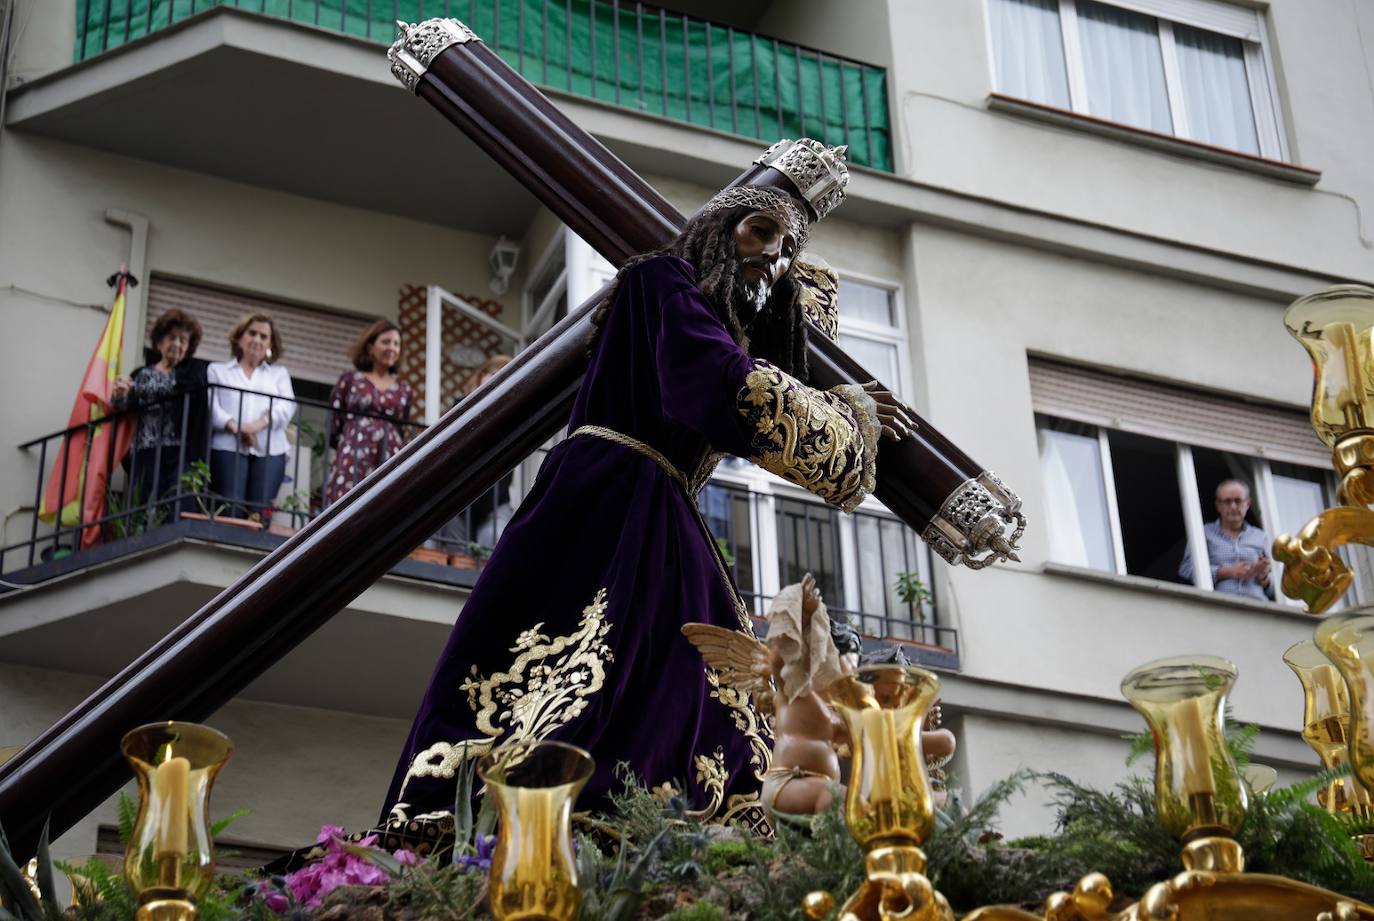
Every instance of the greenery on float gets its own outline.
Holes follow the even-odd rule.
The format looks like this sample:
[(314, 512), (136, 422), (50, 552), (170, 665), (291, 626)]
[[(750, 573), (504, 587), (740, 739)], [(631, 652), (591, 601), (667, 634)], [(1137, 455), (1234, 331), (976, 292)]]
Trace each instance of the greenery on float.
[[(842, 899), (862, 882), (862, 853), (847, 831), (840, 804), (802, 826), (781, 825), (773, 841), (693, 821), (684, 800), (667, 788), (645, 789), (632, 774), (622, 770), (623, 789), (611, 796), (608, 810), (577, 823), (577, 860), (583, 895), (578, 921), (744, 921), (797, 921), (804, 895), (821, 888)], [(1151, 780), (1134, 776), (1107, 790), (1091, 788), (1064, 775), (1020, 772), (997, 783), (967, 804), (953, 796), (925, 844), (930, 879), (960, 913), (995, 902), (1037, 906), (1052, 892), (1069, 890), (1088, 872), (1102, 872), (1110, 879), (1120, 906), (1140, 898), (1149, 887), (1180, 872), (1179, 845), (1159, 826)], [(282, 878), (224, 877), (200, 904), (201, 921), (419, 921), (487, 921), (486, 873), (477, 867), (427, 860), (408, 867), (383, 851), (348, 847), (385, 870), (391, 881), (382, 887), (345, 886), (335, 890), (314, 910), (295, 904)], [(1278, 874), (1374, 902), (1374, 872), (1362, 859), (1350, 835), (1370, 830), (1330, 816), (1311, 801), (1316, 790), (1343, 774), (1337, 770), (1252, 799), (1247, 820), (1239, 835), (1249, 872)], [(122, 878), (94, 857), (80, 866), (58, 865), (78, 882), (79, 904), (64, 913), (72, 921), (132, 921), (135, 904)], [(51, 899), (52, 863), (43, 847), (38, 878), (44, 900), (15, 893), (20, 871), (5, 845), (0, 850), (1, 921), (53, 921), (64, 916)], [(1054, 834), (1007, 841), (997, 832), (1000, 810), (1035, 784), (1049, 790), (1058, 816)], [(1247, 764), (1258, 730), (1228, 721), (1228, 742), (1239, 765)], [(490, 824), (490, 816), (461, 814), (459, 854), (475, 854), (474, 841)], [(133, 826), (133, 801), (121, 800), (121, 831), (126, 837)], [(286, 908), (268, 909), (264, 894), (287, 895)], [(1149, 751), (1149, 743), (1132, 737), (1134, 753)]]

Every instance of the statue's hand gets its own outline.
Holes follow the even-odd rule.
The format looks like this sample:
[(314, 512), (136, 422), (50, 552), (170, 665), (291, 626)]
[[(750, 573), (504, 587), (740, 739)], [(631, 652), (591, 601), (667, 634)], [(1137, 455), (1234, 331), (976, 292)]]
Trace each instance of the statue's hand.
[(918, 427), (914, 419), (914, 413), (894, 394), (874, 380), (862, 385), (864, 391), (875, 401), (883, 436), (893, 441), (899, 441), (912, 436)]

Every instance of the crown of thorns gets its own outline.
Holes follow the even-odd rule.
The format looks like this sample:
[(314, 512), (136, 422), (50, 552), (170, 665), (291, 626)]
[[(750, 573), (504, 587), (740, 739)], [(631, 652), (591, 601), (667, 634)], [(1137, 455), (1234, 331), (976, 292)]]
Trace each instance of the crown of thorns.
[(784, 192), (763, 187), (741, 186), (724, 189), (708, 201), (701, 211), (703, 215), (742, 206), (764, 213), (774, 218), (796, 237), (798, 251), (804, 248), (809, 237), (809, 222), (799, 206)]

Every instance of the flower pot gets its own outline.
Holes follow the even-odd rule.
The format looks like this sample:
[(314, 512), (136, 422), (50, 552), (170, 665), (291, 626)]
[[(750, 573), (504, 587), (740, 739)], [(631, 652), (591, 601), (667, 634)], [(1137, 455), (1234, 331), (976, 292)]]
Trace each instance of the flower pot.
[(257, 531), (262, 530), (262, 525), (259, 521), (222, 515), (211, 517), (201, 512), (188, 512), (182, 511), (179, 517), (184, 520), (208, 521), (213, 523), (229, 525)]
[(473, 570), (480, 568), (480, 561), (476, 558), (468, 555), (458, 554), (449, 554), (447, 557), (447, 565), (454, 568)]
[(281, 536), (288, 537), (294, 534), (298, 529), (292, 525), (272, 522), (267, 529), (268, 533)]
[(420, 547), (410, 552), (409, 557), (418, 561), (440, 565), (445, 565), (448, 561), (448, 556), (445, 550)]

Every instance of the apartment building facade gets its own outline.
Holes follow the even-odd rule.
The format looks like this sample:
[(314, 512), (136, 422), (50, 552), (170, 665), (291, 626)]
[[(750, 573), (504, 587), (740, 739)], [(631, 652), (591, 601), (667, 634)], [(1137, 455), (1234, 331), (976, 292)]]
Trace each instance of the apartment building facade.
[[(1021, 563), (975, 571), (946, 567), (874, 500), (844, 516), (742, 463), (724, 463), (701, 501), (745, 591), (759, 603), (807, 569), (865, 633), (904, 641), (913, 657), (941, 672), (947, 716), (961, 743), (952, 771), (965, 797), (1021, 766), (1108, 785), (1126, 775), (1124, 735), (1143, 725), (1117, 692), (1122, 675), (1151, 658), (1199, 651), (1237, 662), (1236, 716), (1263, 726), (1256, 757), (1291, 780), (1317, 763), (1298, 737), (1301, 700), (1280, 655), (1315, 626), (1296, 606), (1213, 592), (1207, 568), (1180, 579), (1181, 553), (1199, 545), (1217, 481), (1236, 476), (1251, 485), (1254, 522), (1274, 537), (1331, 502), (1329, 457), (1306, 423), (1310, 367), (1280, 322), (1289, 301), (1325, 285), (1374, 279), (1366, 206), (1374, 201), (1371, 45), (1374, 11), (1335, 0), (924, 0), (673, 2), (664, 9), (620, 2), (273, 0), (11, 0), (0, 160), (0, 379), (8, 456), (0, 471), (6, 517), (0, 579), (28, 585), (0, 595), (0, 750), (22, 745), (222, 589), (280, 540), (208, 522), (163, 526), (77, 554), (32, 517), (49, 464), (42, 437), (60, 431), (111, 299), (104, 279), (124, 262), (142, 283), (130, 293), (123, 360), (136, 366), (151, 319), (182, 304), (206, 322), (205, 357), (226, 358), (225, 328), (240, 311), (262, 308), (283, 319), (286, 364), (303, 402), (324, 400), (355, 332), (376, 316), (399, 319), (427, 390), (421, 421), (433, 421), (454, 396), (450, 380), (489, 352), (523, 348), (608, 278), (611, 268), (387, 72), (392, 19), (454, 14), (683, 210), (692, 211), (777, 136), (805, 133), (852, 146), (850, 200), (815, 231), (811, 248), (841, 274), (841, 343), (1024, 498), (1030, 523)], [(254, 810), (234, 831), (254, 843), (293, 846), (326, 822), (371, 823), (415, 705), (473, 573), (407, 560), (211, 719), (239, 744), (216, 801)], [(1004, 816), (1008, 836), (1047, 830), (1052, 813), (1034, 790)], [(64, 854), (91, 853), (108, 804), (58, 843)], [(492, 289), (491, 253), (508, 241), (520, 249), (503, 294)], [(305, 428), (296, 429), (294, 490), (316, 486)], [(909, 604), (894, 587), (903, 572), (918, 576), (933, 597)]]

